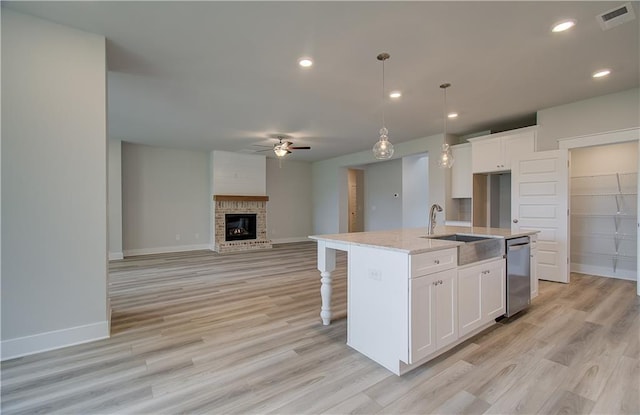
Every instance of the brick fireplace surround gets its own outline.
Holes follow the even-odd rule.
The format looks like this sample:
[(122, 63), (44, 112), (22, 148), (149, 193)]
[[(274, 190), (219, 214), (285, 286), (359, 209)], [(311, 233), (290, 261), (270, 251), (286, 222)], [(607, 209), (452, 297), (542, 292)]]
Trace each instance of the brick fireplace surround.
[[(268, 200), (268, 196), (250, 196), (228, 195), (214, 195), (214, 235), (215, 245), (214, 250), (219, 253), (235, 252), (262, 249), (268, 249), (272, 248), (271, 240), (267, 239), (266, 216), (266, 204)], [(229, 241), (225, 241), (225, 214), (243, 214), (246, 213), (256, 213), (256, 239)]]

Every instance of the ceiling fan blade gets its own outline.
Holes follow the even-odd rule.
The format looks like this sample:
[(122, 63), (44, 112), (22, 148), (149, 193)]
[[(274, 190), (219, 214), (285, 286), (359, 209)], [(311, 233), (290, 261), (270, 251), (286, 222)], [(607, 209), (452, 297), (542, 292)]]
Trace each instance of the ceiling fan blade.
[(298, 150), (302, 149), (307, 150), (312, 148), (309, 146), (290, 146), (287, 148), (291, 149), (295, 149)]

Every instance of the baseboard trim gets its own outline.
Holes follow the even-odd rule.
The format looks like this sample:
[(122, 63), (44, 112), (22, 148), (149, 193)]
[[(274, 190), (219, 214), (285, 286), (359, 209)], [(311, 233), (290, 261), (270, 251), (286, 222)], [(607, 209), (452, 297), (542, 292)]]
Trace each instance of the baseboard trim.
[(272, 244), (297, 243), (295, 242), (313, 242), (313, 240), (311, 240), (307, 237), (288, 237), (290, 238), (285, 238), (271, 239)]
[(124, 259), (124, 256), (122, 251), (118, 252), (109, 252), (108, 254), (108, 258), (110, 261), (113, 260), (120, 260)]
[(172, 246), (164, 247), (150, 248), (134, 249), (124, 250), (124, 257), (133, 256), (165, 253), (182, 252), (200, 250), (210, 250), (210, 244), (199, 244), (197, 245), (190, 245)]
[(576, 263), (571, 263), (571, 272), (583, 273), (586, 274), (619, 279), (637, 281), (637, 273), (632, 270), (622, 270), (618, 269), (614, 274), (612, 267), (599, 267)]
[(66, 347), (90, 342), (107, 338), (109, 337), (109, 321), (105, 321), (96, 323), (59, 330), (41, 333), (34, 335), (5, 340), (1, 342), (1, 354), (0, 359), (2, 361)]

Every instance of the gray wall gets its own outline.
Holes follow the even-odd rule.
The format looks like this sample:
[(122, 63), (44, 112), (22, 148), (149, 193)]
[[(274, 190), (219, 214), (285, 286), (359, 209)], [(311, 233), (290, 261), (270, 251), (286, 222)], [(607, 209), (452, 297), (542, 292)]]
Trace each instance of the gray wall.
[(558, 149), (558, 139), (587, 135), (636, 127), (640, 126), (640, 89), (636, 88), (620, 92), (575, 102), (538, 111), (537, 116), (538, 127), (537, 140), (537, 151)]
[(3, 250), (1, 294), (2, 322), (2, 358), (107, 336), (107, 168), (105, 38), (20, 14), (2, 8), (2, 246)]
[(307, 162), (302, 162), (291, 160), (286, 160), (281, 163), (277, 159), (266, 158), (266, 192), (269, 197), (267, 204), (267, 237), (275, 243), (283, 242), (306, 241), (312, 232), (312, 214), (311, 164)]
[(134, 144), (125, 142), (122, 146), (123, 235), (123, 247), (125, 256), (131, 255), (199, 249), (208, 249), (210, 222), (209, 206), (209, 156), (207, 152), (190, 151)]
[(122, 180), (121, 155), (122, 141), (114, 139), (108, 139), (108, 222), (109, 244), (109, 259), (122, 259), (123, 255), (122, 240)]
[(364, 172), (364, 181), (365, 185), (364, 194), (364, 230), (369, 231), (397, 229), (402, 227), (402, 159), (395, 159), (379, 163), (368, 165)]
[[(369, 150), (312, 163), (313, 204), (313, 233), (320, 234), (347, 232), (348, 228), (347, 167), (360, 166), (376, 163), (371, 151)], [(438, 156), (445, 137), (441, 134), (400, 143), (394, 144), (395, 152), (393, 159), (399, 159), (406, 156), (426, 153)], [(429, 197), (428, 206), (436, 202), (445, 208), (445, 171), (432, 162), (429, 166), (428, 180), (429, 184)], [(370, 185), (365, 182), (365, 188)], [(441, 217), (446, 217), (444, 212)]]
[[(428, 223), (429, 201), (429, 156), (421, 153), (420, 155), (404, 157), (403, 160), (402, 183), (403, 189), (402, 197), (403, 201), (403, 217), (402, 226), (407, 228), (424, 227), (426, 228)], [(438, 212), (437, 217), (438, 223), (444, 224), (444, 215)]]

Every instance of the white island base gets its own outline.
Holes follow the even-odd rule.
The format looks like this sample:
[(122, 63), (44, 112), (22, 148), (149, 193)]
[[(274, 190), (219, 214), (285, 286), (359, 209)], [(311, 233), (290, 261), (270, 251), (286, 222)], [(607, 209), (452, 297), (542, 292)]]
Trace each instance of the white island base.
[[(347, 344), (397, 375), (401, 375), (425, 363), (495, 324), (495, 318), (505, 314), (505, 261), (502, 256), (460, 267), (457, 266), (457, 242), (421, 238), (425, 230), (403, 230), (399, 231), (312, 236), (318, 243), (318, 268), (321, 274), (321, 293), (322, 299), (321, 316), (323, 324), (328, 325), (331, 320), (331, 274), (335, 267), (336, 250), (346, 251), (348, 256)], [(476, 234), (491, 235), (495, 237), (513, 237), (505, 230), (485, 230), (481, 232), (474, 228)], [(449, 228), (444, 232), (457, 232), (458, 228)]]

